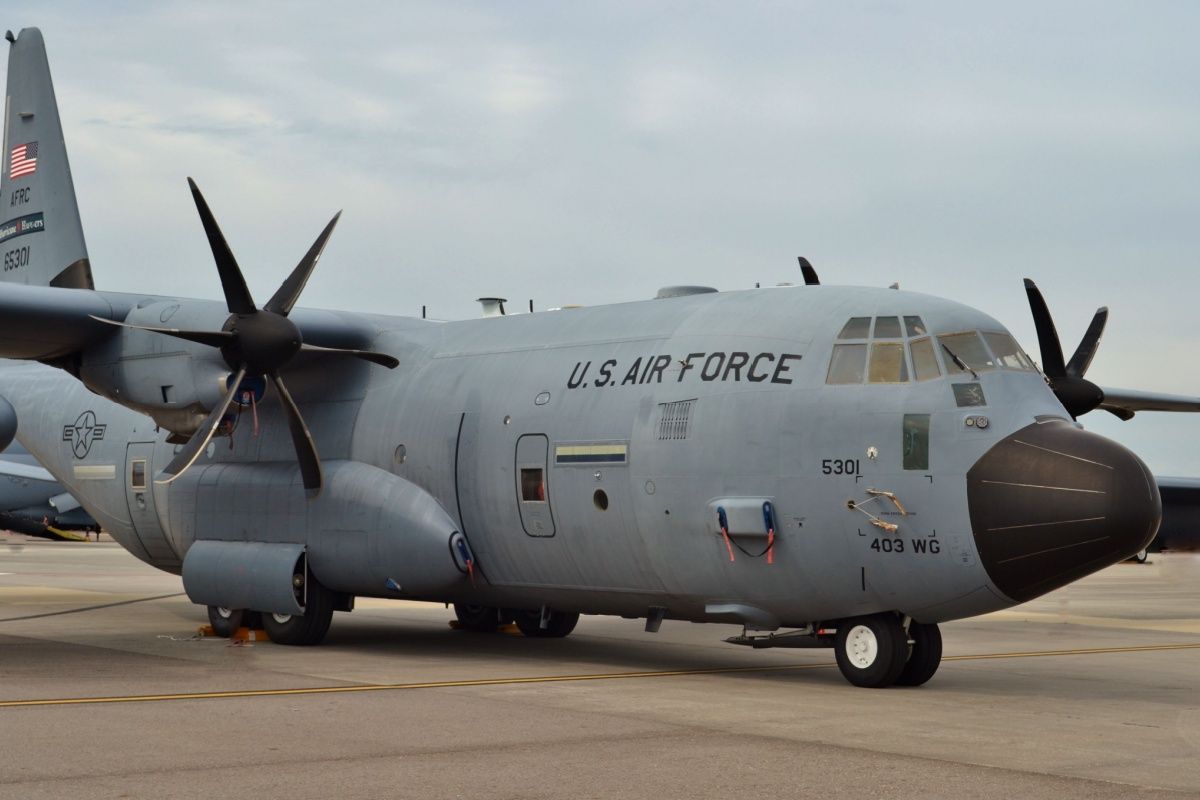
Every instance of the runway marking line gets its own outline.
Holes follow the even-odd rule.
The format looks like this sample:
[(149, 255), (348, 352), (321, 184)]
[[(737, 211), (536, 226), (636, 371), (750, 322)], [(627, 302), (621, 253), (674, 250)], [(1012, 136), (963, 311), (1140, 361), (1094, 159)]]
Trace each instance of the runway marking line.
[[(713, 668), (689, 670), (654, 671), (481, 679), (385, 684), (373, 684), (281, 689), (245, 690), (121, 696), (65, 698), (0, 701), (0, 709), (7, 708), (163, 701), (196, 700), (307, 695), (508, 685), (690, 676), (741, 673), (762, 673), (832, 668), (834, 663), (804, 664)], [(1200, 643), (1173, 644), (1016, 652), (951, 656), (944, 657), (942, 661), (965, 661), (1077, 655), (1091, 655), (1200, 649)]]

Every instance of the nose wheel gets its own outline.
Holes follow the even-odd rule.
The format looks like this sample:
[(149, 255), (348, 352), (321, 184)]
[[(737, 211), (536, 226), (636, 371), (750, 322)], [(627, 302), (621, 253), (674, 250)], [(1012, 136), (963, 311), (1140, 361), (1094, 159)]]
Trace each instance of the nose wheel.
[(937, 670), (941, 659), (941, 635), (936, 625), (910, 622), (907, 632), (901, 622), (900, 616), (894, 613), (883, 613), (843, 620), (839, 625), (835, 645), (836, 660), (842, 674), (853, 685), (866, 688), (882, 688), (893, 685), (917, 686), (929, 680)]

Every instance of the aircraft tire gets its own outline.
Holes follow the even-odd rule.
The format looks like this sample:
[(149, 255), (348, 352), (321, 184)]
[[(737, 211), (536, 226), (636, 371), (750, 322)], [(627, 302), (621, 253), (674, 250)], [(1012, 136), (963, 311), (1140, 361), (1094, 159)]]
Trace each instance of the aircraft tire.
[(942, 638), (937, 624), (923, 624), (914, 621), (910, 623), (908, 634), (913, 643), (909, 657), (896, 681), (897, 686), (920, 686), (929, 680), (939, 668), (942, 654)]
[(894, 684), (902, 671), (908, 658), (907, 638), (897, 615), (893, 613), (883, 613), (843, 620), (839, 623), (835, 646), (837, 664), (844, 677), (853, 685), (865, 688), (882, 688)]
[(494, 632), (502, 625), (511, 620), (511, 616), (497, 608), (479, 605), (456, 603), (453, 608), (461, 629), (477, 632)]
[(313, 646), (321, 643), (327, 633), (331, 623), (334, 607), (333, 593), (318, 582), (310, 573), (308, 577), (305, 611), (304, 615), (285, 615), (262, 612), (262, 623), (271, 641), (281, 644), (297, 646)]
[(1133, 558), (1137, 563), (1142, 564), (1146, 563), (1148, 559), (1149, 553), (1149, 548), (1142, 548)]
[(536, 611), (516, 611), (513, 619), (523, 635), (530, 638), (563, 638), (570, 634), (577, 625), (580, 614), (557, 611), (551, 611), (546, 629), (540, 626), (541, 612)]
[(243, 625), (244, 609), (231, 609), (214, 606), (207, 606), (209, 621), (215, 635), (226, 638), (230, 637)]

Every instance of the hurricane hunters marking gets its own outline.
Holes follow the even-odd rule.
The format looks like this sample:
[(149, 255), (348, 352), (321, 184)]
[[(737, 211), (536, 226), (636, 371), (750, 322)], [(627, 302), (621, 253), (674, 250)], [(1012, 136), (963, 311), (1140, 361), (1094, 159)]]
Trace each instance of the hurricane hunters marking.
[[(1075, 424), (1074, 418), (1100, 407), (1128, 419), (1137, 410), (1200, 410), (1200, 400), (1098, 387), (1084, 378), (1108, 315), (1100, 311), (1068, 363), (1037, 286), (1025, 286), (1039, 334), (1043, 371), (1037, 368), (1000, 322), (965, 304), (899, 290), (821, 286), (812, 266), (802, 261), (805, 286), (722, 292), (679, 286), (643, 302), (449, 322), (303, 309), (297, 304), (338, 219), (335, 215), (271, 298), (259, 304), (196, 182), (188, 184), (218, 270), (224, 303), (94, 289), (40, 31), (28, 28), (9, 40), (10, 126), (38, 145), (38, 168), (22, 176), (21, 218), (48, 222), (19, 271), (0, 274), (0, 357), (0, 390), (20, 420), (17, 436), (123, 546), (148, 563), (175, 573), (220, 633), (259, 617), (275, 643), (317, 645), (337, 611), (350, 612), (358, 596), (452, 602), (462, 627), (486, 631), (513, 620), (527, 637), (566, 637), (582, 613), (641, 617), (651, 633), (666, 619), (741, 623), (740, 644), (834, 647), (844, 677), (859, 686), (916, 685), (931, 679), (941, 659), (940, 622), (1010, 607), (1138, 552), (1153, 536), (1162, 513), (1156, 484), (1136, 454)], [(16, 204), (11, 178), (0, 190)]]

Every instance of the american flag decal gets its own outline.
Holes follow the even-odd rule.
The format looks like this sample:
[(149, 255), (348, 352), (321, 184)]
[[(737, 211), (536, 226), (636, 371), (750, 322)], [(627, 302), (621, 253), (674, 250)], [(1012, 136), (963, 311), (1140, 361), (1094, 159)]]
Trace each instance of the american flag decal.
[(11, 150), (9, 175), (10, 179), (15, 179), (23, 176), (32, 174), (36, 171), (38, 146), (36, 141), (16, 146)]

